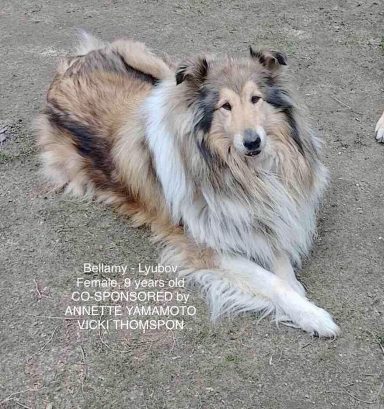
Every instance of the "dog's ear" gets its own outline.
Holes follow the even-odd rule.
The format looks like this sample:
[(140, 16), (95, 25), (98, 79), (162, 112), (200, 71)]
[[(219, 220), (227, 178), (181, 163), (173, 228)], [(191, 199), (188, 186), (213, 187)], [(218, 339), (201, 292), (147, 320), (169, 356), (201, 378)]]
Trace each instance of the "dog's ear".
[(265, 50), (255, 51), (250, 45), (250, 57), (256, 60), (270, 71), (275, 71), (281, 68), (281, 66), (287, 66), (287, 56), (283, 53), (279, 51), (269, 50)]
[(192, 85), (199, 87), (205, 80), (207, 76), (209, 65), (207, 61), (206, 57), (199, 56), (193, 59), (185, 61), (179, 65), (176, 71), (176, 84), (179, 85), (185, 81), (187, 81)]

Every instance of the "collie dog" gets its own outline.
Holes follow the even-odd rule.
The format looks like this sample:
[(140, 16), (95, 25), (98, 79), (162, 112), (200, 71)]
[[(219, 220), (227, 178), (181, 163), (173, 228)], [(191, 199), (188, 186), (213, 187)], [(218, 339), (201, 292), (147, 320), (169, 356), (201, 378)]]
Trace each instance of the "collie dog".
[(296, 277), (294, 269), (300, 267), (301, 258), (308, 254), (315, 232), (318, 204), (327, 183), (327, 171), (319, 159), (321, 142), (308, 125), (305, 114), (289, 85), (286, 56), (278, 51), (250, 49), (250, 54), (242, 58), (201, 55), (177, 64), (167, 57), (159, 58), (141, 43), (125, 39), (104, 45), (86, 34), (82, 49), (74, 56), (61, 61), (48, 92), (45, 110), (38, 120), (38, 138), (45, 175), (56, 188), (110, 204), (121, 213), (130, 217), (134, 225), (149, 225), (156, 239), (162, 243), (162, 264), (178, 266), (178, 275), (200, 286), (210, 307), (212, 318), (246, 312), (256, 312), (264, 316), (271, 314), (276, 321), (300, 328), (315, 336), (334, 337), (340, 332), (331, 315), (306, 299), (305, 290)]
[(376, 139), (379, 143), (380, 142), (384, 143), (384, 111), (383, 113), (376, 125), (375, 131), (376, 133)]

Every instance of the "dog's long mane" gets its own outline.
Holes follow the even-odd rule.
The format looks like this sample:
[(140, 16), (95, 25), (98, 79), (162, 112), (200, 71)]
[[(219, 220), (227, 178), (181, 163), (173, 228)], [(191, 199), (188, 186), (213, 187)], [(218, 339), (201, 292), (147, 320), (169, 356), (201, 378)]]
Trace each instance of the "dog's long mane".
[[(289, 88), (283, 86), (285, 78), (275, 79), (271, 101), (277, 109), (282, 110), (283, 124), (272, 125), (268, 130), (268, 137), (275, 138), (274, 151), (270, 151), (263, 166), (254, 167), (254, 162), (230, 153), (224, 161), (210, 154), (203, 154), (198, 142), (204, 139), (204, 131), (192, 132), (201, 114), (180, 102), (180, 97), (171, 80), (165, 81), (156, 88), (146, 102), (143, 111), (146, 118), (148, 143), (153, 155), (157, 174), (161, 183), (167, 204), (175, 223), (181, 222), (197, 242), (224, 252), (241, 254), (257, 261), (265, 267), (270, 267), (274, 254), (279, 250), (284, 249), (298, 266), (302, 257), (308, 253), (315, 231), (315, 214), (321, 194), (326, 184), (327, 172), (318, 159), (320, 143), (304, 119), (301, 108)], [(289, 111), (287, 107), (289, 98)]]

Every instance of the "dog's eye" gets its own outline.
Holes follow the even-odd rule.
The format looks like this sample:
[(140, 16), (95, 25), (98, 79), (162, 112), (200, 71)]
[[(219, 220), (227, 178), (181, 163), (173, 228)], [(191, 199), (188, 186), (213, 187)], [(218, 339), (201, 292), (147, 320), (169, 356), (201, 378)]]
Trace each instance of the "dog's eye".
[(227, 102), (225, 103), (220, 107), (226, 110), (231, 111), (232, 108), (231, 105)]
[(256, 104), (260, 99), (260, 97), (258, 96), (252, 96), (251, 98), (251, 102), (252, 104)]

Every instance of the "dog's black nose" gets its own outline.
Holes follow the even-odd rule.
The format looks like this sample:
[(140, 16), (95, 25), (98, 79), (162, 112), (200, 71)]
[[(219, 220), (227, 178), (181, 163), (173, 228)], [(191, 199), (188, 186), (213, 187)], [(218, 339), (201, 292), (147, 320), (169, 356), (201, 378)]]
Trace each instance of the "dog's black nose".
[(244, 137), (243, 142), (244, 146), (248, 149), (246, 150), (253, 151), (257, 150), (260, 146), (261, 142), (261, 138), (260, 137), (256, 131), (251, 129), (246, 129), (244, 133)]

